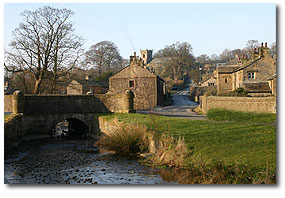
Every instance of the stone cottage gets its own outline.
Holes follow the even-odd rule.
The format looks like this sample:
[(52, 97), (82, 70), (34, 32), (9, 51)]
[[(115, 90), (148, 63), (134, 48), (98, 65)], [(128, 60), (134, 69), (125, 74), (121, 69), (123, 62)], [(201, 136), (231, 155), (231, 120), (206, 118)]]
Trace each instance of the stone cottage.
[(214, 75), (212, 75), (205, 80), (203, 82), (202, 80), (201, 87), (210, 87), (217, 86), (216, 72), (214, 70), (213, 74)]
[(92, 80), (90, 76), (86, 76), (86, 78), (85, 79), (81, 79), (73, 80), (67, 87), (67, 94), (71, 94), (76, 95), (85, 94), (88, 92), (92, 93), (93, 94), (103, 94), (107, 92), (109, 87), (108, 82), (101, 82), (93, 80)]
[(163, 105), (166, 92), (166, 88), (164, 80), (157, 76), (152, 69), (146, 66), (150, 58), (146, 58), (151, 54), (146, 52), (144, 58), (139, 58), (134, 52), (134, 56), (130, 56), (130, 65), (126, 67), (119, 72), (113, 76), (109, 78), (109, 91), (116, 94), (125, 93), (126, 90), (131, 90), (134, 95), (134, 109), (138, 110), (141, 109), (148, 109)]
[(276, 75), (276, 59), (269, 55), (269, 49), (266, 42), (264, 47), (262, 42), (260, 47), (256, 49), (252, 52), (252, 58), (249, 60), (246, 55), (239, 59), (237, 64), (233, 65), (229, 65), (217, 67), (217, 89), (218, 93), (226, 93), (234, 90), (241, 87), (246, 89), (250, 95), (254, 96), (269, 95), (273, 94), (272, 86), (270, 86), (270, 77)]

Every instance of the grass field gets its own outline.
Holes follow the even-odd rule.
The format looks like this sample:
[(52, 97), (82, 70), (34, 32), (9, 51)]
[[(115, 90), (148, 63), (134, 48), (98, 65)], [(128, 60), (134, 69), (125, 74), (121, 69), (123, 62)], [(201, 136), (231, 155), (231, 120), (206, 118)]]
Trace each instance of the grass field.
[(210, 109), (207, 113), (207, 117), (209, 120), (220, 121), (231, 121), (247, 123), (272, 123), (276, 122), (276, 114), (272, 113), (261, 113), (245, 112), (241, 112), (228, 110), (222, 109)]
[(14, 115), (12, 114), (4, 114), (4, 120), (5, 120), (10, 117)]
[[(249, 119), (247, 113), (241, 113), (237, 112), (239, 116), (235, 116), (236, 112), (226, 112), (229, 116), (222, 115), (220, 109), (215, 118), (212, 111), (210, 115), (211, 120), (202, 121), (167, 117), (150, 115), (134, 114), (117, 114), (101, 115), (108, 119), (112, 119), (116, 117), (122, 122), (131, 123), (136, 123), (144, 125), (153, 130), (159, 133), (168, 133), (175, 137), (184, 137), (188, 147), (192, 151), (192, 155), (186, 160), (190, 162), (201, 161), (211, 164), (217, 161), (222, 161), (225, 165), (238, 164), (245, 165), (257, 171), (263, 171), (269, 168), (271, 172), (275, 173), (276, 165), (276, 126), (269, 122), (275, 122), (273, 115), (258, 116), (258, 113), (254, 119)], [(212, 120), (227, 121), (229, 117), (231, 122), (214, 122)], [(254, 122), (253, 124), (248, 122)], [(250, 113), (249, 115), (254, 115)]]

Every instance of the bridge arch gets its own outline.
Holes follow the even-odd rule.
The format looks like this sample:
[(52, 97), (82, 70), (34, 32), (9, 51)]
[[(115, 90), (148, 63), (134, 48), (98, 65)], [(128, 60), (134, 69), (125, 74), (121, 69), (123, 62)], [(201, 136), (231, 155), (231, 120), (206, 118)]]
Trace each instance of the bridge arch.
[(83, 127), (84, 134), (88, 135), (95, 136), (100, 132), (98, 124), (98, 119), (95, 114), (58, 114), (54, 115), (49, 115), (27, 116), (23, 116), (22, 119), (22, 127), (23, 131), (25, 131), (30, 134), (34, 134), (51, 135), (51, 133), (55, 126), (59, 123), (65, 120), (66, 120), (72, 123), (74, 128), (80, 129), (80, 127)]

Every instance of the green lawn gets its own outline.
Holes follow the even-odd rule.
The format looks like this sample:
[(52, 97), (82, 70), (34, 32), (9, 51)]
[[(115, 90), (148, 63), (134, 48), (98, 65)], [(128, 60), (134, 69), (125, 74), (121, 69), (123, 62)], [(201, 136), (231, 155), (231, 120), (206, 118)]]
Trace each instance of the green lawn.
[[(265, 170), (267, 161), (272, 172), (275, 172), (276, 164), (276, 126), (269, 124), (256, 124), (258, 120), (254, 119), (255, 124), (245, 123), (244, 120), (242, 122), (226, 123), (222, 123), (210, 121), (203, 121), (175, 118), (160, 116), (136, 114), (108, 114), (99, 116), (104, 116), (107, 119), (112, 119), (116, 117), (122, 122), (131, 123), (136, 123), (144, 125), (153, 130), (159, 132), (168, 133), (174, 137), (183, 136), (189, 148), (193, 153), (189, 159), (192, 162), (202, 160), (207, 163), (210, 163), (214, 161), (221, 160), (227, 165), (234, 164), (247, 164), (249, 167), (260, 170)], [(267, 118), (265, 123), (269, 122)], [(239, 121), (239, 119), (234, 121)]]
[(13, 115), (14, 114), (4, 114), (4, 120), (5, 120), (9, 117)]
[(276, 114), (270, 113), (262, 113), (244, 112), (240, 112), (222, 109), (210, 109), (207, 113), (207, 117), (209, 120), (220, 121), (234, 121), (238, 122), (255, 123), (272, 123), (276, 122)]

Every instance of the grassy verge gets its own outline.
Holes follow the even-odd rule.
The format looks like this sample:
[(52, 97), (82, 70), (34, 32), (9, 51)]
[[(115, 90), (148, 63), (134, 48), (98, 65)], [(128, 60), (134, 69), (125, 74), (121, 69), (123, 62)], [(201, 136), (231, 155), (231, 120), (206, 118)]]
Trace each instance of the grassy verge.
[(14, 114), (4, 114), (4, 120), (5, 122), (11, 119), (16, 115)]
[[(101, 115), (108, 119), (112, 119), (116, 117), (119, 121), (127, 123), (137, 123), (145, 126), (149, 129), (157, 132), (158, 133), (166, 133), (176, 138), (183, 137), (187, 145), (190, 155), (185, 161), (185, 163), (193, 167), (198, 164), (200, 165), (195, 167), (199, 169), (203, 166), (206, 171), (210, 167), (220, 167), (225, 168), (219, 170), (231, 169), (231, 167), (235, 167), (235, 172), (231, 171), (235, 174), (240, 171), (244, 173), (249, 170), (250, 173), (246, 177), (257, 175), (257, 173), (265, 175), (273, 176), (276, 171), (276, 126), (272, 125), (256, 124), (251, 124), (242, 122), (228, 123), (217, 123), (210, 121), (205, 121), (191, 120), (167, 117), (150, 115), (134, 114), (110, 114), (108, 115)], [(255, 123), (262, 121), (254, 119)], [(266, 119), (264, 122), (268, 123), (270, 119)], [(239, 167), (246, 167), (246, 170), (243, 170)]]
[(260, 113), (246, 112), (242, 112), (234, 111), (223, 109), (210, 109), (207, 113), (207, 117), (209, 120), (220, 121), (233, 121), (238, 122), (257, 123), (272, 123), (276, 122), (276, 114), (270, 113)]

